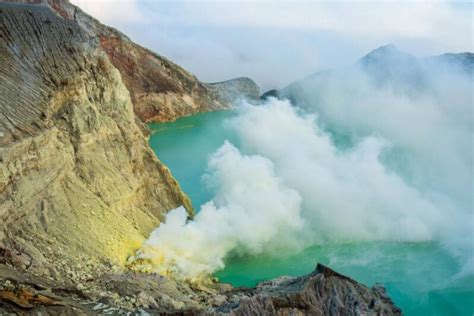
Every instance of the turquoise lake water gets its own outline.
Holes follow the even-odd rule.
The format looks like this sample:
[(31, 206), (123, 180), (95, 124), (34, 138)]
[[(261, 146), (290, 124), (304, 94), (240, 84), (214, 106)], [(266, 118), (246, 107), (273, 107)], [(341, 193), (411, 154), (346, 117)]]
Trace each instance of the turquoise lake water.
[[(459, 274), (462, 268), (456, 259), (451, 256), (442, 246), (435, 242), (411, 243), (379, 242), (359, 242), (357, 243), (333, 244), (311, 247), (295, 255), (283, 257), (270, 257), (266, 256), (231, 258), (227, 258), (225, 269), (216, 273), (220, 281), (230, 283), (236, 286), (252, 286), (260, 281), (283, 275), (301, 275), (312, 271), (318, 261), (369, 286), (377, 282), (383, 284), (397, 305), (402, 308), (405, 315), (474, 315), (474, 275), (463, 276)], [(167, 165), (191, 199), (196, 210), (204, 203), (211, 199), (213, 195), (201, 182), (201, 178), (205, 171), (208, 157), (227, 140), (239, 147), (238, 139), (226, 125), (226, 119), (234, 114), (230, 112), (215, 112), (183, 118), (175, 122), (149, 125), (153, 131), (150, 143), (160, 160)]]

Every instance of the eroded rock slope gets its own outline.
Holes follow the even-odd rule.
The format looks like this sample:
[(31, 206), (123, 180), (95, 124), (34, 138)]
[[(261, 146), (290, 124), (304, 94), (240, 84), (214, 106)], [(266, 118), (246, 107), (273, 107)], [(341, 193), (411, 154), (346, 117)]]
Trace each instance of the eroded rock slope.
[(55, 275), (58, 260), (76, 260), (79, 254), (102, 258), (118, 264), (125, 261), (126, 257), (160, 221), (164, 212), (180, 205), (185, 205), (192, 212), (189, 200), (182, 192), (167, 168), (159, 162), (147, 144), (147, 140), (136, 123), (129, 92), (122, 82), (120, 74), (98, 47), (97, 42), (72, 21), (61, 18), (46, 7), (9, 4), (1, 4), (0, 11), (0, 219), (2, 223), (0, 234), (0, 246), (5, 254), (3, 261), (18, 261), (27, 268), (46, 275)]
[[(133, 42), (124, 34), (113, 28), (106, 26), (66, 0), (5, 0), (27, 3), (32, 3), (48, 7), (62, 17), (76, 22), (89, 36), (97, 39), (99, 43), (99, 48), (107, 54), (111, 63), (119, 70), (125, 85), (130, 93), (135, 112), (145, 122), (155, 121), (156, 122), (171, 121), (180, 117), (196, 113), (229, 108), (236, 97), (240, 97), (242, 94), (255, 99), (259, 98), (259, 87), (247, 77), (242, 85), (243, 79), (239, 78), (225, 82), (225, 87), (230, 86), (231, 89), (213, 89), (214, 85), (209, 85), (202, 83), (192, 74), (165, 58)], [(236, 95), (235, 87), (240, 88)]]

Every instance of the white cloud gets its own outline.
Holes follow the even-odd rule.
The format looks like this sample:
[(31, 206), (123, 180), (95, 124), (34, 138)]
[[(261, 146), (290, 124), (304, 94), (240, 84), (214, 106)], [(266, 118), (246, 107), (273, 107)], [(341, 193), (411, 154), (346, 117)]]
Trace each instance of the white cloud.
[(416, 2), (396, 2), (392, 1), (368, 2), (354, 1), (344, 2), (294, 1), (296, 2), (282, 1), (273, 2), (265, 1), (239, 1), (235, 2), (223, 1), (201, 3), (188, 0), (177, 17), (179, 23), (194, 23), (198, 25), (212, 25), (226, 27), (232, 26), (243, 27), (257, 27), (302, 30), (323, 30), (356, 36), (360, 35), (381, 38), (394, 37), (427, 37), (433, 39), (441, 39), (452, 43), (452, 49), (467, 49), (473, 43), (458, 41), (462, 38), (468, 39), (466, 30), (471, 29), (472, 7), (463, 10), (458, 10), (446, 1)]
[(81, 8), (82, 10), (98, 19), (103, 23), (116, 27), (120, 27), (124, 22), (128, 23), (132, 22), (133, 23), (142, 22), (146, 21), (146, 17), (141, 10), (139, 1), (137, 0), (71, 0), (71, 3)]
[(376, 47), (390, 43), (410, 53), (426, 56), (450, 52), (473, 51), (473, 3), (455, 3), (444, 1), (293, 1), (173, 1), (131, 0), (115, 2), (111, 0), (72, 0), (78, 5), (102, 21), (123, 31), (134, 40), (181, 65), (204, 81), (219, 81), (239, 76), (248, 76), (256, 80), (263, 91), (283, 86), (290, 82), (323, 69), (348, 65)]

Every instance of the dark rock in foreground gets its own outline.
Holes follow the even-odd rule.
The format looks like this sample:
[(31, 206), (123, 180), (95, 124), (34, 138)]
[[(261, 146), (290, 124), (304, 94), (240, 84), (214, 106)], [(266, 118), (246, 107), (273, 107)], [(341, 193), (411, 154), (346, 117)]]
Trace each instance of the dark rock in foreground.
[(369, 288), (321, 264), (317, 264), (316, 270), (309, 274), (299, 277), (282, 277), (269, 281), (261, 283), (255, 288), (245, 290), (239, 289), (233, 290), (239, 299), (235, 302), (231, 299), (215, 310), (216, 312), (229, 313), (237, 315), (367, 315), (401, 315), (401, 310), (394, 305), (382, 286), (376, 286)]
[[(154, 315), (170, 314), (179, 315), (393, 315), (401, 315), (401, 310), (393, 304), (382, 286), (367, 287), (318, 263), (313, 273), (298, 277), (285, 276), (269, 281), (263, 282), (253, 288), (233, 288), (227, 285), (212, 283), (205, 284), (189, 283), (154, 275), (130, 273), (105, 276), (100, 280), (102, 287), (101, 291), (79, 289), (75, 286), (66, 284), (60, 285), (38, 278), (28, 278), (7, 269), (0, 268), (0, 313), (35, 313), (40, 312), (44, 315), (75, 314), (105, 314), (124, 315), (130, 312)], [(114, 296), (119, 296), (121, 301), (114, 300)]]

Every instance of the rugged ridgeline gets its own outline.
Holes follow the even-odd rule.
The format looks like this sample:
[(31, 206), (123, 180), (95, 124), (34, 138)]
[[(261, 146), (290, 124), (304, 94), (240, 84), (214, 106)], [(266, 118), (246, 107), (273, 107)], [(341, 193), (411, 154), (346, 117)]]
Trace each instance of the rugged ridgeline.
[(319, 72), (300, 80), (296, 81), (281, 89), (268, 91), (261, 96), (262, 100), (271, 96), (282, 98), (287, 98), (302, 107), (306, 107), (309, 101), (315, 107), (320, 100), (319, 92), (327, 88), (328, 82), (338, 76), (345, 76), (342, 74), (358, 71), (367, 75), (375, 86), (389, 85), (397, 91), (407, 96), (414, 97), (423, 93), (432, 87), (433, 80), (442, 80), (445, 72), (463, 74), (473, 78), (474, 70), (474, 53), (467, 52), (463, 53), (447, 53), (442, 55), (423, 58), (419, 58), (399, 50), (391, 44), (375, 49), (362, 58), (354, 65), (343, 70), (328, 70)]
[(263, 284), (253, 289), (235, 289), (209, 280), (198, 283), (191, 283), (164, 277), (127, 271), (126, 260), (160, 221), (167, 210), (183, 204), (192, 216), (190, 203), (166, 167), (159, 162), (149, 147), (141, 126), (143, 120), (167, 120), (191, 113), (225, 107), (237, 96), (256, 96), (258, 91), (253, 82), (245, 78), (219, 84), (205, 85), (179, 67), (136, 45), (120, 33), (101, 24), (65, 1), (52, 1), (39, 4), (0, 4), (0, 221), (0, 313), (85, 314), (101, 313), (118, 314), (145, 309), (150, 313), (203, 314), (311, 314), (326, 313), (334, 315), (359, 314), (398, 314), (398, 310), (379, 287), (370, 289), (320, 266), (313, 274), (298, 278), (283, 278)]
[[(98, 48), (106, 53), (110, 61), (120, 72), (123, 82), (129, 91), (135, 112), (139, 118), (146, 122), (153, 121), (157, 122), (170, 121), (180, 117), (196, 113), (229, 108), (234, 98), (244, 96), (258, 99), (259, 87), (250, 78), (239, 78), (216, 84), (203, 84), (193, 75), (174, 63), (131, 41), (127, 36), (113, 28), (104, 25), (66, 0), (1, 0), (8, 2), (33, 3), (48, 7), (65, 19), (73, 21), (88, 35), (98, 40)], [(234, 92), (235, 86), (239, 86), (238, 96)]]

